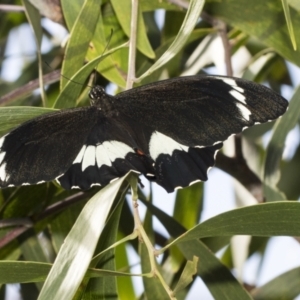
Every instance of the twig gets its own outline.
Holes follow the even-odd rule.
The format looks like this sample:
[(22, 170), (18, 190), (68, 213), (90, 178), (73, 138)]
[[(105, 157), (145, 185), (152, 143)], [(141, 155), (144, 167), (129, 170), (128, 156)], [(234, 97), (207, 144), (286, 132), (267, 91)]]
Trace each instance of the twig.
[(12, 227), (21, 226), (19, 225), (26, 227), (32, 227), (33, 223), (32, 222), (29, 218), (13, 218), (9, 219), (4, 219), (0, 220), (0, 227), (1, 229), (3, 228)]
[[(148, 251), (151, 268), (151, 272), (146, 277), (157, 277), (168, 294), (170, 299), (175, 300), (174, 294), (165, 281), (156, 266), (156, 262), (155, 255), (156, 251), (151, 242), (146, 232), (145, 231), (139, 215), (138, 206), (138, 202), (137, 204), (138, 196), (137, 181), (135, 178), (131, 183), (132, 198), (134, 221), (135, 226), (134, 229), (133, 234), (130, 235), (130, 238), (138, 236), (140, 241), (143, 241)], [(129, 64), (127, 80), (126, 89), (132, 88), (135, 77), (135, 69), (136, 47), (137, 26), (138, 18), (138, 0), (132, 0), (131, 26), (131, 30), (129, 48)]]
[(0, 11), (13, 12), (25, 12), (25, 10), (24, 6), (16, 5), (6, 5), (2, 4), (1, 6), (0, 4)]
[(189, 2), (184, 0), (168, 0), (168, 2), (177, 6), (181, 8), (188, 9), (189, 6)]
[(132, 4), (131, 23), (131, 28), (129, 45), (129, 49), (128, 70), (126, 86), (126, 90), (132, 88), (135, 78), (135, 70), (136, 50), (136, 42), (137, 32), (138, 12), (138, 0), (132, 0)]
[(264, 198), (261, 180), (248, 166), (243, 156), (239, 156), (239, 158), (235, 157), (228, 157), (218, 151), (216, 162), (216, 167), (224, 171), (233, 177), (237, 180), (256, 198), (258, 202), (263, 202)]
[(231, 46), (228, 40), (227, 35), (227, 31), (226, 24), (222, 21), (219, 20), (215, 21), (215, 26), (218, 28), (219, 34), (222, 40), (224, 51), (224, 59), (226, 67), (226, 72), (227, 76), (233, 76), (233, 71), (231, 59)]
[[(0, 106), (5, 105), (14, 101), (22, 97), (24, 97), (28, 95), (34, 91), (35, 89), (39, 88), (39, 79), (35, 79), (22, 86), (18, 88), (13, 90), (13, 91), (6, 94), (0, 98)], [(59, 81), (61, 74), (61, 70), (54, 70), (54, 71), (43, 76), (43, 80), (44, 84), (51, 84), (55, 82)]]
[(133, 210), (135, 229), (134, 227), (134, 232), (137, 232), (138, 238), (139, 236), (140, 241), (144, 242), (148, 252), (151, 268), (151, 270), (147, 277), (157, 277), (171, 300), (176, 300), (174, 293), (170, 288), (159, 271), (157, 267), (157, 263), (155, 258), (158, 252), (153, 246), (144, 228), (139, 215), (138, 206), (137, 199), (138, 201), (138, 191), (136, 182), (131, 184), (132, 198)]
[[(31, 218), (24, 219), (24, 222), (22, 226), (15, 228), (7, 233), (7, 234), (0, 239), (0, 249), (2, 248), (16, 238), (34, 226), (34, 224), (62, 211), (64, 209), (74, 204), (87, 198), (91, 194), (87, 193), (80, 192), (76, 194), (66, 198), (65, 199), (54, 204), (48, 207), (41, 213)], [(9, 222), (6, 219), (5, 223)]]
[[(224, 59), (226, 67), (226, 72), (227, 76), (233, 76), (233, 71), (231, 59), (231, 46), (228, 40), (227, 35), (227, 31), (226, 24), (222, 21), (217, 20), (219, 21), (216, 21), (216, 25), (218, 28), (219, 33), (222, 40), (224, 52)], [(241, 161), (245, 161), (243, 158), (241, 135), (237, 135), (234, 137), (235, 145), (235, 155), (237, 159)]]
[[(258, 202), (263, 202), (264, 198), (261, 180), (249, 167), (243, 155), (242, 148), (242, 139), (240, 133), (234, 137), (235, 145), (235, 157), (231, 158), (226, 156), (221, 153), (218, 153), (216, 166), (225, 171), (239, 181), (242, 185), (246, 187), (252, 195), (256, 198)], [(233, 71), (231, 59), (231, 46), (228, 40), (227, 35), (226, 24), (221, 21), (216, 21), (214, 26), (217, 26), (220, 36), (222, 40), (224, 51), (224, 59), (226, 66), (226, 72), (228, 76), (233, 76)]]

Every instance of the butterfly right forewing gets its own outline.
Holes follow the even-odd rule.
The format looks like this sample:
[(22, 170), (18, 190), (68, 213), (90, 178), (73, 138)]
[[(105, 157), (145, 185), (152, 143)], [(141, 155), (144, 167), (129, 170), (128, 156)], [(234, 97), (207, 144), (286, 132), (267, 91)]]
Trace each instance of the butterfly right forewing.
[(150, 127), (182, 144), (192, 146), (209, 146), (225, 140), (231, 135), (241, 132), (244, 128), (252, 126), (256, 123), (263, 123), (277, 118), (286, 111), (288, 104), (286, 100), (276, 93), (264, 86), (241, 79), (218, 76), (201, 76), (197, 75), (166, 80), (143, 86), (116, 95), (116, 103), (118, 110), (131, 117), (140, 124)]

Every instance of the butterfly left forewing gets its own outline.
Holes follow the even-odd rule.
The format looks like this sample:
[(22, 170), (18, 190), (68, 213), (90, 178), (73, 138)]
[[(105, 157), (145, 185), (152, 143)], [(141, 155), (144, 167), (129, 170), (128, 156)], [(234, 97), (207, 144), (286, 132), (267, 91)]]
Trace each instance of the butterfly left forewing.
[(36, 184), (56, 179), (66, 190), (74, 188), (87, 189), (95, 185), (103, 186), (131, 171), (153, 177), (154, 172), (152, 159), (145, 153), (147, 149), (145, 138), (136, 136), (137, 132), (132, 129), (133, 124), (128, 124), (124, 115), (123, 119), (113, 112), (104, 113), (101, 109), (94, 106), (85, 108), (71, 109), (38, 117), (23, 124), (0, 139), (0, 187)]
[(93, 127), (97, 117), (97, 110), (94, 108), (89, 108), (72, 109), (53, 113), (41, 116), (26, 122), (1, 138), (0, 153), (0, 187), (15, 186), (40, 183), (46, 181), (51, 181), (67, 170), (83, 144), (89, 131)]

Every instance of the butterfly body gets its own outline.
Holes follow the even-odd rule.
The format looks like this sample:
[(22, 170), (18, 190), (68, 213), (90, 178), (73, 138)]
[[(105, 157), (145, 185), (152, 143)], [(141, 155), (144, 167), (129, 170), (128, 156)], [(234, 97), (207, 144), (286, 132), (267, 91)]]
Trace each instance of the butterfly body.
[(221, 147), (224, 140), (250, 126), (276, 119), (287, 110), (287, 101), (279, 95), (265, 87), (242, 79), (216, 76), (191, 76), (160, 81), (123, 92), (113, 96), (107, 95), (102, 87), (96, 86), (90, 92), (91, 106), (64, 110), (39, 117), (24, 123), (0, 139), (0, 187), (4, 187), (29, 184), (35, 184), (56, 179), (65, 189), (76, 188), (87, 189), (94, 185), (105, 185), (131, 170), (157, 182), (169, 192), (177, 188), (184, 187), (201, 180), (207, 180), (207, 172), (214, 164), (215, 154)]

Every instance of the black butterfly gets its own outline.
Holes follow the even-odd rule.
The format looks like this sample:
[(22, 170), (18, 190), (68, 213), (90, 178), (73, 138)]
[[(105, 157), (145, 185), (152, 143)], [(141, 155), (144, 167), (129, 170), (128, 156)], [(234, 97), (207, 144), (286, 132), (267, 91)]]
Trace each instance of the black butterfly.
[(153, 83), (129, 90), (113, 96), (107, 95), (101, 86), (96, 86), (90, 91), (91, 107), (68, 109), (38, 117), (24, 123), (0, 139), (0, 187), (36, 184), (56, 179), (65, 189), (78, 188), (87, 189), (94, 185), (105, 185), (122, 176), (131, 170), (143, 175), (156, 182), (170, 192), (178, 188), (188, 186), (195, 182), (207, 180), (207, 170), (214, 165), (216, 152), (222, 147), (222, 141), (250, 126), (276, 119), (286, 111), (288, 102), (278, 94), (263, 86), (252, 82), (236, 78), (216, 76), (191, 76), (171, 79)]

